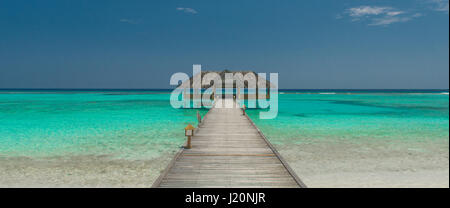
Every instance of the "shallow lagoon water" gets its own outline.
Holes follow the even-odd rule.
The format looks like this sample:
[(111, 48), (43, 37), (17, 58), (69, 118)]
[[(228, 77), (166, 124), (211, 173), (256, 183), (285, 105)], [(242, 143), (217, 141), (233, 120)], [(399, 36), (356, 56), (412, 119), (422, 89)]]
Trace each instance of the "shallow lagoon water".
[[(196, 124), (196, 109), (173, 109), (170, 105), (168, 92), (151, 92), (144, 93), (123, 92), (63, 93), (0, 93), (0, 156), (47, 156), (69, 154), (100, 154), (111, 155), (121, 158), (151, 158), (166, 150), (176, 148), (184, 142), (183, 127), (189, 123)], [(276, 144), (300, 143), (317, 140), (372, 140), (417, 141), (449, 140), (449, 100), (447, 94), (429, 93), (416, 94), (412, 93), (334, 94), (296, 94), (290, 92), (279, 95), (279, 111), (276, 119), (266, 120), (259, 120), (259, 110), (249, 109), (248, 114), (272, 142)], [(204, 115), (208, 110), (203, 109), (199, 111)]]
[(253, 120), (275, 146), (302, 180), (310, 187), (449, 187), (449, 102), (448, 93), (383, 93), (307, 94), (303, 93), (289, 94), (279, 94), (279, 113), (277, 118), (272, 120), (262, 120), (258, 118), (259, 110), (249, 110), (248, 113)]
[[(0, 152), (1, 174), (0, 186), (15, 187), (149, 187), (185, 140), (183, 128), (189, 123), (196, 124), (196, 109), (173, 109), (169, 104), (170, 91), (80, 91), (21, 91), (1, 91), (0, 96)], [(401, 187), (448, 186), (449, 92), (418, 93), (364, 92), (346, 92), (330, 93), (282, 91), (279, 96), (279, 113), (275, 120), (259, 120), (258, 113), (263, 110), (248, 109), (248, 114), (285, 158), (301, 178), (311, 187), (377, 187), (396, 186)], [(200, 109), (203, 116), (208, 109)]]
[(434, 93), (424, 93), (420, 94), (410, 93), (395, 94), (385, 93), (376, 93), (372, 94), (279, 94), (278, 118), (270, 120), (259, 120), (259, 110), (250, 110), (249, 114), (267, 136), (275, 143), (301, 143), (303, 139), (338, 139), (361, 140), (373, 139), (405, 141), (440, 140), (449, 140), (449, 95)]
[[(19, 156), (42, 157), (68, 155), (72, 156), (97, 154), (98, 155), (107, 155), (122, 159), (150, 159), (158, 156), (166, 151), (175, 149), (184, 143), (184, 127), (189, 123), (196, 124), (196, 110), (174, 109), (170, 106), (168, 93), (163, 94), (156, 92), (148, 94), (93, 93), (21, 94), (0, 94), (0, 156)], [(204, 114), (207, 110), (199, 110)]]

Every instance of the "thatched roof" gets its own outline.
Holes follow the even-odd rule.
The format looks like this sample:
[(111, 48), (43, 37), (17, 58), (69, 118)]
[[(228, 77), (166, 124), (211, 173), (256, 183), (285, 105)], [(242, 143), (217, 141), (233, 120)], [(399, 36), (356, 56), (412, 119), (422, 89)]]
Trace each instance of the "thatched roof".
[[(245, 88), (248, 88), (248, 82), (245, 78), (248, 78), (256, 83), (257, 80), (253, 80), (253, 78), (259, 79), (258, 78), (258, 74), (252, 71), (232, 71), (226, 70), (222, 71), (201, 71), (203, 72), (197, 74), (192, 77), (190, 77), (189, 81), (187, 81), (183, 82), (180, 86), (184, 88), (193, 88), (194, 84), (194, 78), (195, 76), (197, 82), (202, 82), (203, 79), (206, 74), (211, 73), (213, 77), (215, 73), (217, 77), (217, 75), (221, 77), (222, 83), (222, 88), (225, 88), (226, 84), (231, 84), (229, 83), (225, 83), (225, 74), (228, 73), (232, 73), (234, 77), (235, 73), (241, 73), (244, 77), (244, 80), (239, 80), (243, 82)], [(200, 87), (204, 89), (212, 87), (215, 81), (211, 81), (211, 83), (201, 83), (204, 84)], [(271, 87), (276, 87), (275, 85), (271, 83), (267, 80), (265, 80), (266, 84), (266, 88), (268, 89)], [(233, 88), (236, 88), (236, 80), (233, 80)], [(245, 76), (249, 73), (251, 73), (255, 76)], [(196, 86), (200, 86), (200, 83), (196, 83), (195, 82)]]

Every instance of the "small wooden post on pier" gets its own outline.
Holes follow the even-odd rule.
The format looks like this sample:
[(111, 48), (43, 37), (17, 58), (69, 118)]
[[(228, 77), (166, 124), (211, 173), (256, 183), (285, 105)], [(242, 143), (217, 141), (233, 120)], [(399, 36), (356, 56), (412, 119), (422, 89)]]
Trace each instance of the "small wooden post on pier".
[(197, 117), (198, 123), (198, 127), (200, 127), (201, 121), (201, 116), (198, 110), (197, 113)]
[(189, 123), (187, 127), (185, 127), (185, 134), (188, 138), (187, 139), (187, 144), (185, 148), (187, 149), (191, 149), (192, 145), (191, 147), (191, 138), (194, 134), (194, 130), (195, 128), (190, 124)]

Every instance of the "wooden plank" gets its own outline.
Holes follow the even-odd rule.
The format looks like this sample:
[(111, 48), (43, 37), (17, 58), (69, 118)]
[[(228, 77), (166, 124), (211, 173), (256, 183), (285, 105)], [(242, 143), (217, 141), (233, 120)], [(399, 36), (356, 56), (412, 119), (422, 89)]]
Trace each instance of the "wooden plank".
[[(166, 169), (155, 182), (152, 187), (192, 187), (204, 188), (209, 187), (227, 187), (268, 188), (283, 187), (287, 188), (294, 187), (306, 187), (279, 154), (248, 116), (244, 115), (233, 100), (219, 100), (207, 113), (196, 130), (192, 139), (192, 149), (180, 149)], [(217, 103), (224, 103), (230, 108), (218, 108)]]

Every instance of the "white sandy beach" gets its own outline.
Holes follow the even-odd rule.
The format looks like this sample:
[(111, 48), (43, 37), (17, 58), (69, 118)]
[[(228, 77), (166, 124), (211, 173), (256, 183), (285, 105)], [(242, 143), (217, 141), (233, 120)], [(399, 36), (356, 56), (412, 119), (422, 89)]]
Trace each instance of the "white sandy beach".
[[(449, 187), (449, 145), (448, 141), (441, 144), (420, 144), (420, 146), (386, 143), (379, 142), (375, 144), (360, 143), (358, 144), (339, 141), (334, 143), (326, 142), (320, 142), (292, 145), (276, 145), (277, 148), (303, 181), (311, 188), (318, 187)], [(106, 156), (94, 156), (60, 157), (34, 159), (22, 157), (0, 157), (0, 187), (150, 187), (172, 158), (175, 152), (166, 153), (166, 156), (151, 160), (142, 160), (136, 161), (112, 159)]]
[(321, 142), (297, 145), (287, 145), (277, 146), (280, 152), (303, 181), (310, 187), (445, 187), (449, 188), (449, 145), (448, 140), (439, 144), (397, 144), (378, 142), (376, 144), (360, 143), (359, 144), (344, 142), (335, 143)]
[(0, 157), (0, 187), (151, 187), (152, 183), (160, 175), (160, 170), (164, 169), (171, 159), (172, 155), (167, 155), (167, 157), (162, 157), (151, 160), (142, 160), (136, 161), (112, 159), (106, 156), (89, 156), (67, 157), (59, 157), (35, 159), (20, 157), (10, 158)]

